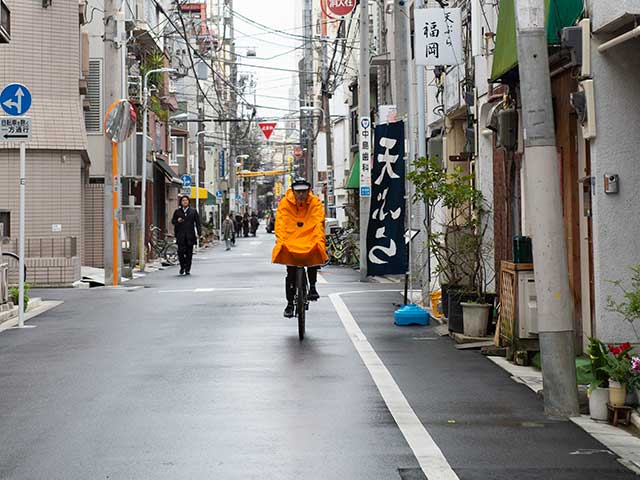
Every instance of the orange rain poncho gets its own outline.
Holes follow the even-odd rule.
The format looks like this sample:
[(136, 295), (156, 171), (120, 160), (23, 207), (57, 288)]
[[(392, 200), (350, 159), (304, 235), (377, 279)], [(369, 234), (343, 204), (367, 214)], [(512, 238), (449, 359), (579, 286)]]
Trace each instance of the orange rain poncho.
[(293, 190), (289, 189), (284, 197), (280, 202), (277, 209), (275, 230), (276, 244), (272, 253), (272, 263), (297, 266), (314, 266), (323, 264), (328, 258), (325, 248), (325, 240), (324, 225), (325, 217), (324, 210), (321, 200), (310, 192), (306, 203), (298, 208)]

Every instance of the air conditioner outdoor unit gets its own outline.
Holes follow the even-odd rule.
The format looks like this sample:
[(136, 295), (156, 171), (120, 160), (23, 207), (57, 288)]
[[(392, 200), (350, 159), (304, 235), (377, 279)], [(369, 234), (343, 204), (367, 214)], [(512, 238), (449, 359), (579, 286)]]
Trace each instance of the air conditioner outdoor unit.
[(518, 335), (520, 339), (526, 339), (537, 338), (538, 334), (537, 299), (535, 284), (534, 271), (522, 271), (518, 273)]

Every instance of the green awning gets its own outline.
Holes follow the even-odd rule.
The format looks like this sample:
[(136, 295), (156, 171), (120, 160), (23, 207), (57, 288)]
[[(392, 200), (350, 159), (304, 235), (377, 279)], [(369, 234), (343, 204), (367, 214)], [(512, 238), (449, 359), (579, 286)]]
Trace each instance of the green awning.
[(360, 185), (360, 155), (358, 151), (354, 156), (354, 162), (345, 188), (350, 189), (359, 189)]
[[(499, 80), (507, 73), (517, 66), (518, 62), (514, 0), (500, 0), (498, 22), (491, 78), (491, 82)], [(562, 28), (574, 25), (583, 13), (583, 0), (545, 0), (547, 40), (550, 45), (559, 45)]]

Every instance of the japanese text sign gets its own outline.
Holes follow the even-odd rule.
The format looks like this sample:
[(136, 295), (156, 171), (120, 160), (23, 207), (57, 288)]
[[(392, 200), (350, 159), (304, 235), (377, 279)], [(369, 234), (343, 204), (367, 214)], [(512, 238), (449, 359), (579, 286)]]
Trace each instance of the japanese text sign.
[(371, 197), (371, 143), (372, 139), (371, 122), (370, 117), (360, 117), (359, 141), (360, 163), (360, 197)]
[(396, 122), (377, 126), (375, 130), (375, 146), (372, 172), (372, 195), (367, 235), (367, 274), (371, 276), (406, 273), (408, 267), (407, 246), (404, 240), (405, 220), (405, 195), (404, 122)]
[(426, 66), (457, 65), (463, 62), (461, 18), (461, 8), (427, 8), (415, 10), (415, 48), (416, 64)]
[(31, 140), (32, 125), (31, 118), (27, 117), (0, 117), (0, 142), (8, 141), (21, 142), (27, 142)]

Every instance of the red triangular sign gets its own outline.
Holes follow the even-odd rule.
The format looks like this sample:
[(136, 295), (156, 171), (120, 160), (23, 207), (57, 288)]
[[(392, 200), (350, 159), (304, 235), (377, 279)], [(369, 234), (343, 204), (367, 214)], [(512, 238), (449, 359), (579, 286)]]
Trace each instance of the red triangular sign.
[(275, 129), (277, 124), (276, 122), (262, 122), (258, 124), (266, 139), (269, 140)]

